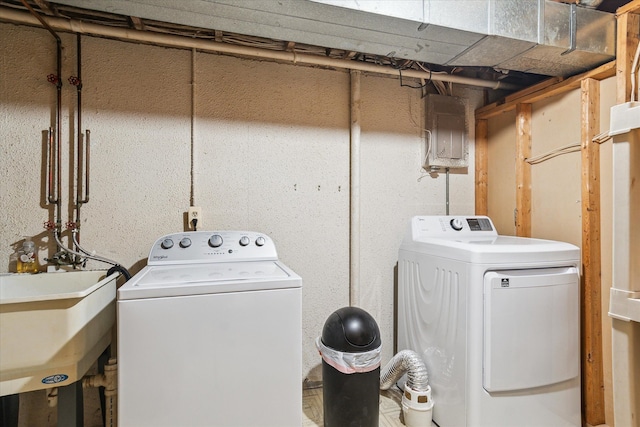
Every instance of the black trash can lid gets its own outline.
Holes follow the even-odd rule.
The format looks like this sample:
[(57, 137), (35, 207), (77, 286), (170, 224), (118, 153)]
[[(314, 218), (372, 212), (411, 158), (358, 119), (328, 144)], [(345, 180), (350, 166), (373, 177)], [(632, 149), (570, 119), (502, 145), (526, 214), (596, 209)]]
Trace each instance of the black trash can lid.
[(381, 346), (380, 332), (377, 324), (373, 317), (364, 310), (357, 307), (344, 307), (337, 310), (328, 317), (325, 323), (322, 334), (322, 343), (326, 346), (335, 350), (343, 352), (358, 353), (370, 351), (376, 349)]

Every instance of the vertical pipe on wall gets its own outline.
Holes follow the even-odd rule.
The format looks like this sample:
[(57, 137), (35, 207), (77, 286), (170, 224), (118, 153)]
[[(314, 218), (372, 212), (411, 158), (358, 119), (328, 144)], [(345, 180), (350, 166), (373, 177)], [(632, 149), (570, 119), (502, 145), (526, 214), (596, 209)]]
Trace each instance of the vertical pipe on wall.
[(359, 304), (360, 290), (360, 217), (360, 147), (361, 125), (361, 101), (360, 94), (361, 72), (354, 70), (350, 70), (350, 86), (351, 90), (350, 105), (350, 267), (349, 302), (350, 306), (356, 306)]
[(62, 108), (62, 95), (61, 91), (62, 87), (61, 73), (62, 53), (61, 39), (56, 36), (57, 50), (57, 80), (56, 87), (57, 91), (56, 114), (56, 157), (57, 167), (56, 202), (56, 207), (57, 211), (56, 216), (56, 233), (60, 233), (62, 220), (62, 201), (61, 196), (62, 192), (61, 173), (62, 156), (61, 151), (61, 132), (62, 126), (61, 122)]
[(196, 48), (191, 48), (191, 106), (190, 129), (190, 145), (191, 149), (190, 158), (190, 180), (191, 178), (190, 187), (190, 206), (195, 206), (196, 199), (195, 188), (195, 162), (196, 158), (195, 141), (195, 131), (196, 97)]
[[(636, 321), (639, 312), (631, 303), (637, 303), (637, 296), (640, 291), (640, 227), (637, 220), (640, 215), (640, 179), (640, 129), (633, 129), (629, 132), (614, 136), (613, 141), (613, 269), (610, 309), (609, 314), (612, 318), (613, 402), (614, 426), (638, 426), (640, 417), (640, 334), (640, 323)], [(624, 308), (628, 310), (628, 317), (622, 316)]]
[[(55, 218), (56, 220), (54, 232), (58, 238), (61, 230), (62, 216), (62, 206), (61, 193), (62, 189), (61, 178), (61, 164), (62, 160), (61, 153), (61, 125), (62, 103), (62, 82), (61, 78), (62, 58), (62, 50), (61, 39), (45, 19), (36, 12), (29, 4), (26, 0), (21, 0), (22, 4), (29, 10), (30, 14), (34, 17), (41, 23), (43, 27), (49, 31), (56, 41), (56, 71), (57, 75), (50, 81), (56, 84), (57, 93), (56, 112), (56, 126), (55, 130), (56, 146), (56, 197), (52, 198), (50, 193), (48, 197), (49, 204), (55, 204)], [(49, 169), (53, 170), (53, 153), (50, 149)]]
[[(613, 254), (611, 298), (609, 315), (612, 316), (613, 403), (614, 421), (615, 426), (638, 426), (640, 416), (640, 323), (615, 315), (624, 307), (637, 316), (637, 311), (633, 312), (631, 303), (637, 300), (631, 296), (640, 291), (640, 266), (637, 260), (640, 259), (640, 226), (637, 220), (640, 216), (640, 134), (640, 128), (613, 137)], [(617, 58), (616, 62), (617, 76), (617, 104), (623, 104), (631, 101), (631, 72), (633, 68), (633, 52), (640, 44), (640, 0), (637, 0), (617, 9)], [(625, 303), (616, 307), (616, 301)]]
[[(77, 50), (76, 54), (77, 58), (77, 80), (75, 81), (77, 96), (77, 127), (76, 131), (77, 135), (77, 154), (76, 199), (76, 203), (75, 207), (76, 211), (75, 225), (76, 231), (75, 238), (80, 242), (81, 205), (89, 200), (83, 200), (83, 185), (84, 155), (82, 139), (83, 135), (82, 128), (82, 71), (81, 48), (81, 34), (77, 33)], [(75, 249), (78, 250), (78, 244), (76, 243)], [(74, 84), (73, 77), (69, 79)]]
[(450, 176), (450, 168), (447, 167), (445, 170), (446, 170), (446, 215), (449, 215), (450, 211), (450, 190), (449, 186), (450, 186), (449, 180)]

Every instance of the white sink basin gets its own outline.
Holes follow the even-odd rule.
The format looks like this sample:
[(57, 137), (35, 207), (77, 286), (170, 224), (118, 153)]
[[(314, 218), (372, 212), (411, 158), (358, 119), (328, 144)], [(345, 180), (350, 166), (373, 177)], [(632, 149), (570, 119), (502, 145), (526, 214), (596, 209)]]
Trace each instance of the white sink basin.
[(111, 329), (115, 322), (116, 273), (106, 277), (106, 271), (75, 271), (60, 273), (21, 274), (0, 275), (0, 396), (59, 386), (68, 385), (82, 378), (111, 341)]

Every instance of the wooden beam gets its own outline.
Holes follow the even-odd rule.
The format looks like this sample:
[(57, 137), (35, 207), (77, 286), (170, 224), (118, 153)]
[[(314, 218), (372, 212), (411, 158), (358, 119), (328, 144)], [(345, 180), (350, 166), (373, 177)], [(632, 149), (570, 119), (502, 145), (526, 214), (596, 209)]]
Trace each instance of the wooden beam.
[(475, 215), (488, 215), (488, 130), (488, 119), (476, 120), (475, 139)]
[(548, 81), (546, 80), (538, 84), (511, 95), (503, 100), (487, 105), (476, 110), (476, 119), (487, 119), (512, 110), (516, 108), (518, 104), (525, 103), (531, 104), (553, 96), (561, 94), (579, 88), (582, 80), (588, 78), (592, 78), (598, 80), (602, 80), (614, 76), (616, 72), (616, 61), (612, 61), (592, 70), (572, 77), (558, 81), (559, 78), (553, 78)]
[[(631, 91), (631, 71), (633, 59), (636, 49), (640, 40), (640, 15), (632, 13), (625, 13), (617, 17), (617, 54), (616, 71), (617, 79), (616, 83), (617, 89), (617, 103), (624, 103), (630, 101)], [(634, 1), (640, 6), (640, 0)]]
[(599, 82), (594, 79), (585, 79), (581, 85), (581, 114), (582, 190), (582, 264), (583, 268), (582, 319), (582, 340), (583, 400), (586, 424), (595, 425), (605, 424), (603, 359), (602, 350), (601, 275), (600, 216), (600, 167), (599, 144), (591, 141), (599, 132), (600, 125), (599, 114), (600, 103)]
[(634, 0), (622, 6), (616, 10), (616, 16), (620, 16), (627, 13), (640, 13), (640, 0)]
[(552, 77), (514, 93), (506, 96), (501, 103), (496, 103), (496, 105), (502, 105), (506, 103), (521, 101), (526, 100), (526, 96), (532, 96), (535, 94), (541, 93), (543, 90), (560, 83), (566, 79), (559, 77)]
[(524, 160), (531, 156), (531, 115), (532, 111), (531, 104), (517, 104), (516, 109), (516, 235), (522, 237), (531, 237), (531, 165)]

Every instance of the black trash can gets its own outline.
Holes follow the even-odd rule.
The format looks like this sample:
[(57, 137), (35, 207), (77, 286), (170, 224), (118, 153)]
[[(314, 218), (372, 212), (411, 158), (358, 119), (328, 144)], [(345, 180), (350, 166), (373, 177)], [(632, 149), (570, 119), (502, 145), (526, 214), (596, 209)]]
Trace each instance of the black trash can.
[(317, 342), (322, 358), (324, 427), (377, 427), (379, 422), (379, 405), (380, 359), (381, 342), (379, 328), (372, 316), (362, 309), (355, 307), (344, 307), (331, 314), (325, 322), (321, 338)]

